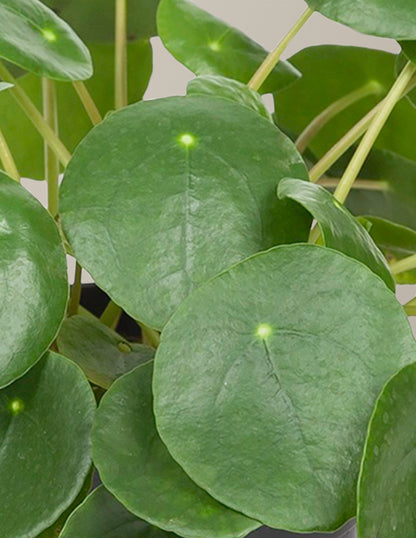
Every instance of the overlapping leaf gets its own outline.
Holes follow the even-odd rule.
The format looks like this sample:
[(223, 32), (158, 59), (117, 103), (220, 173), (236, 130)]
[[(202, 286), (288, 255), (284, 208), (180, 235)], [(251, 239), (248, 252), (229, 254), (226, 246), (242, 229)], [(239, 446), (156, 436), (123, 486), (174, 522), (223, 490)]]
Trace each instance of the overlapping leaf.
[(276, 200), (275, 189), (281, 178), (291, 176), (308, 179), (305, 165), (291, 142), (269, 122), (245, 107), (224, 99), (204, 96), (192, 96), (142, 102), (111, 115), (81, 143), (67, 169), (61, 191), (61, 211), (63, 226), (76, 256), (102, 288), (133, 317), (153, 328), (161, 328), (184, 298), (196, 287), (230, 265), (254, 253), (279, 243), (301, 241), (307, 239), (311, 218), (304, 210), (292, 202)]
[[(208, 13), (187, 0), (161, 0), (158, 11), (157, 18), (158, 32), (164, 44), (176, 59), (198, 75), (221, 75), (247, 84), (251, 78), (268, 54), (262, 47), (240, 31), (228, 25), (224, 22)], [(287, 62), (279, 63), (261, 89), (262, 93), (276, 91), (292, 84), (301, 74)]]
[(90, 444), (90, 434), (95, 406), (94, 397), (87, 381), (79, 368), (70, 361), (58, 355), (50, 353), (22, 378), (0, 392), (0, 442), (2, 446), (2, 456), (0, 462), (0, 535), (9, 538), (34, 537), (54, 523), (59, 516), (74, 500), (81, 488), (91, 463)]
[(407, 318), (392, 292), (366, 266), (336, 251), (313, 245), (279, 246), (238, 264), (195, 291), (179, 308), (166, 327), (156, 356), (153, 388), (157, 427), (171, 454), (194, 480), (222, 502), (270, 526), (299, 532), (335, 530), (355, 514), (357, 477), (368, 423), (376, 399), (388, 377), (416, 358), (416, 347)]
[(64, 249), (56, 226), (49, 214), (25, 189), (2, 173), (0, 173), (0, 274), (0, 331), (2, 336), (0, 346), (0, 387), (7, 385), (22, 375), (39, 360), (54, 339), (65, 314), (68, 292), (66, 261)]
[(103, 398), (97, 413), (93, 435), (94, 460), (104, 484), (131, 512), (157, 526), (187, 537), (236, 538), (244, 536), (260, 524), (220, 504), (209, 496), (206, 492), (196, 486), (171, 457), (166, 448), (159, 438), (155, 427), (152, 404), (151, 384), (153, 367), (153, 362), (138, 367), (130, 373), (117, 380)]

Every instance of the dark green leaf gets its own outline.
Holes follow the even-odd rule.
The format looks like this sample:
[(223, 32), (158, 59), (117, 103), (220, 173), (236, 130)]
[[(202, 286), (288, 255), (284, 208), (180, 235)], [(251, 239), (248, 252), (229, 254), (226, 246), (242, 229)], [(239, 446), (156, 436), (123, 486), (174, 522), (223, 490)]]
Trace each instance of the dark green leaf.
[(326, 246), (337, 250), (362, 262), (383, 279), (388, 287), (395, 291), (395, 283), (385, 258), (376, 245), (367, 231), (347, 209), (334, 198), (326, 189), (321, 186), (303, 181), (288, 178), (281, 181), (278, 190), (279, 199), (287, 197), (299, 203), (309, 211), (318, 222)]
[(34, 537), (54, 523), (59, 516), (74, 500), (81, 488), (91, 463), (90, 444), (90, 434), (95, 406), (95, 400), (89, 385), (79, 368), (63, 357), (50, 353), (22, 378), (0, 392), (0, 442), (2, 449), (0, 464), (0, 536), (9, 538)]
[(335, 21), (346, 25), (360, 32), (377, 36), (390, 38), (407, 40), (416, 39), (416, 3), (412, 0), (394, 0), (393, 2), (389, 0), (306, 0), (309, 6), (313, 9), (318, 11), (327, 17)]
[[(247, 84), (267, 55), (266, 51), (258, 44), (241, 32), (203, 10), (187, 0), (161, 0), (158, 11), (157, 20), (159, 34), (165, 46), (174, 57), (197, 75), (221, 75)], [(262, 93), (273, 92), (292, 84), (301, 74), (287, 62), (280, 62), (261, 89)]]
[(64, 250), (57, 227), (48, 213), (23, 187), (0, 172), (0, 306), (0, 330), (1, 334), (0, 357), (0, 387), (7, 385), (22, 375), (39, 360), (54, 339), (65, 314), (68, 292), (66, 260)]
[(376, 399), (387, 378), (416, 358), (416, 347), (406, 315), (392, 292), (366, 266), (334, 250), (314, 245), (279, 246), (255, 256), (233, 267), (194, 292), (176, 312), (162, 334), (162, 340), (156, 356), (153, 389), (157, 425), (163, 441), (174, 458), (197, 483), (220, 501), (270, 526), (299, 532), (335, 530), (355, 514), (357, 476), (368, 423)]
[[(0, 95), (0, 126), (3, 131), (13, 153), (19, 170), (22, 175), (34, 179), (44, 179), (43, 144), (42, 139), (24, 113), (11, 95), (6, 92)], [(57, 83), (60, 136), (69, 150), (73, 151), (80, 141), (92, 129), (92, 124), (72, 86), (67, 83)], [(86, 84), (102, 115), (114, 108), (114, 45), (107, 43), (90, 45), (95, 67), (94, 75)], [(129, 60), (128, 64), (129, 92), (129, 102), (134, 102), (141, 99), (147, 87), (152, 71), (152, 50), (149, 41), (143, 41), (128, 44), (128, 50)], [(41, 81), (35, 75), (28, 75), (18, 80), (20, 84), (38, 108), (42, 109), (42, 92)]]
[(176, 535), (158, 529), (139, 519), (124, 508), (104, 487), (100, 486), (92, 492), (84, 502), (72, 515), (68, 520), (59, 538), (174, 538)]
[(5, 59), (21, 67), (38, 75), (59, 80), (83, 80), (91, 77), (93, 70), (91, 59), (88, 49), (66, 23), (58, 17), (38, 0), (2, 0), (0, 4), (0, 56)]
[(57, 337), (57, 344), (60, 352), (78, 364), (82, 369), (91, 382), (107, 390), (115, 379), (128, 372), (138, 365), (153, 359), (155, 353), (153, 348), (139, 344), (127, 342), (124, 338), (98, 321), (82, 316), (74, 316), (65, 320)]
[(250, 89), (247, 85), (235, 80), (220, 76), (206, 75), (193, 79), (189, 84), (187, 90), (188, 95), (203, 95), (220, 97), (237, 102), (255, 111), (268, 120), (272, 121), (271, 115), (261, 98), (260, 94)]
[[(347, 94), (374, 82), (380, 84), (381, 94), (364, 98), (333, 119), (327, 127), (323, 129), (314, 141), (310, 144), (310, 148), (319, 158), (328, 150), (378, 102), (394, 83), (396, 56), (385, 52), (355, 47), (333, 46), (324, 45), (305, 49), (291, 58), (291, 62), (303, 73), (302, 79), (295, 83), (289, 90), (278, 94), (276, 100), (278, 123), (296, 133), (301, 133), (313, 119), (330, 105)], [(377, 141), (377, 147), (395, 151), (407, 157), (416, 159), (416, 147), (413, 141), (416, 136), (416, 109), (405, 99), (398, 104)], [(323, 80), (325, 89), (323, 92)]]
[(307, 179), (306, 167), (291, 142), (275, 127), (256, 113), (236, 103), (220, 98), (193, 96), (157, 100), (139, 103), (111, 115), (81, 143), (67, 169), (61, 192), (61, 212), (64, 229), (77, 257), (101, 288), (133, 317), (156, 329), (162, 328), (175, 309), (194, 288), (230, 265), (256, 252), (280, 243), (306, 240), (311, 220), (305, 211), (291, 201), (278, 201), (274, 191), (281, 178), (291, 176)]
[(220, 504), (209, 496), (206, 492), (196, 486), (171, 457), (165, 446), (158, 437), (153, 416), (151, 384), (153, 367), (153, 361), (146, 365), (140, 366), (130, 373), (117, 380), (103, 397), (97, 413), (93, 433), (94, 460), (104, 484), (132, 513), (161, 528), (189, 537), (236, 538), (244, 536), (250, 531), (258, 527), (258, 523)]
[(416, 365), (412, 364), (406, 367), (391, 379), (384, 389), (377, 402), (371, 421), (365, 449), (359, 485), (358, 500), (359, 504), (357, 521), (359, 538), (389, 538), (393, 536), (410, 538), (416, 535), (416, 523), (414, 509), (416, 470), (415, 432), (416, 424), (416, 401), (415, 397), (416, 377)]

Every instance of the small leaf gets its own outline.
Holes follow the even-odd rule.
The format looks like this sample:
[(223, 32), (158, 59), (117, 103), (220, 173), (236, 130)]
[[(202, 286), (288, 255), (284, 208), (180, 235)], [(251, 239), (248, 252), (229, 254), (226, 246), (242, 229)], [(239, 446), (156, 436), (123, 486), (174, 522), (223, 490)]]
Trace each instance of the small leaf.
[(153, 359), (155, 353), (153, 348), (139, 344), (128, 342), (118, 334), (96, 320), (80, 316), (74, 316), (65, 320), (57, 337), (57, 344), (60, 352), (78, 364), (82, 369), (91, 382), (103, 388), (108, 389), (115, 379), (128, 372), (138, 365)]
[(58, 230), (52, 218), (36, 199), (31, 196), (23, 187), (0, 172), (0, 246), (1, 250), (0, 265), (0, 331), (2, 336), (0, 347), (0, 387), (3, 387), (22, 375), (38, 361), (53, 341), (65, 315), (68, 294), (67, 271), (65, 254)]
[[(159, 34), (165, 46), (174, 57), (197, 75), (221, 75), (247, 84), (268, 54), (263, 48), (240, 31), (230, 26), (186, 0), (161, 0), (157, 16), (157, 22)], [(287, 62), (281, 61), (277, 66), (261, 89), (261, 93), (266, 93), (276, 91), (288, 86), (300, 77), (300, 73)]]
[(278, 190), (279, 199), (287, 197), (299, 203), (309, 211), (318, 223), (326, 246), (339, 251), (360, 261), (366, 265), (375, 273), (379, 275), (390, 289), (395, 290), (395, 282), (383, 255), (374, 242), (371, 236), (355, 217), (324, 188), (318, 185), (294, 179), (287, 178), (280, 182)]
[(407, 40), (416, 39), (416, 3), (412, 0), (395, 0), (392, 3), (387, 0), (348, 0), (347, 2), (338, 0), (306, 0), (309, 6), (329, 18), (335, 21), (346, 25), (362, 33), (399, 40)]
[(262, 100), (261, 95), (247, 87), (247, 85), (235, 80), (220, 76), (207, 75), (193, 79), (188, 85), (187, 91), (188, 95), (203, 95), (220, 97), (237, 102), (253, 110), (268, 120), (273, 121), (270, 113)]
[(163, 529), (175, 532), (183, 536), (208, 536), (212, 538), (238, 538), (257, 528), (258, 523), (219, 504), (204, 491), (196, 486), (172, 458), (158, 436), (153, 415), (151, 386), (153, 367), (152, 362), (138, 367), (130, 373), (117, 380), (103, 397), (97, 413), (93, 433), (94, 460), (104, 484), (124, 505), (127, 509), (139, 517)]
[(98, 284), (111, 298), (134, 318), (155, 329), (162, 328), (176, 308), (194, 288), (232, 264), (254, 253), (280, 243), (307, 240), (311, 219), (305, 211), (291, 201), (278, 201), (275, 193), (277, 185), (282, 177), (291, 176), (307, 179), (306, 167), (293, 145), (275, 126), (247, 108), (225, 99), (199, 95), (142, 102), (112, 114), (81, 143), (67, 168), (61, 190), (61, 212), (63, 227), (76, 256)]
[(50, 352), (25, 376), (0, 392), (0, 443), (2, 447), (2, 456), (0, 462), (0, 535), (9, 538), (34, 537), (54, 523), (57, 519), (72, 503), (80, 491), (91, 464), (90, 435), (95, 406), (95, 400), (89, 385), (79, 368), (70, 361)]
[(357, 521), (359, 538), (390, 538), (394, 536), (409, 538), (416, 535), (416, 524), (414, 514), (415, 481), (416, 471), (415, 433), (416, 402), (415, 396), (416, 378), (416, 365), (412, 364), (404, 368), (392, 378), (383, 390), (378, 400), (371, 420), (364, 453), (358, 492), (358, 512)]
[(93, 70), (91, 58), (88, 49), (69, 26), (42, 3), (37, 0), (2, 0), (0, 4), (0, 56), (6, 60), (38, 75), (57, 80), (84, 80), (92, 76)]
[(335, 530), (355, 515), (357, 478), (368, 422), (376, 399), (386, 380), (399, 369), (416, 359), (416, 346), (406, 315), (392, 292), (364, 265), (332, 249), (307, 244), (281, 246), (252, 257), (226, 271), (195, 291), (177, 310), (164, 330), (156, 356), (153, 385), (154, 403), (158, 431), (172, 456), (192, 479), (221, 502), (271, 527), (300, 532)]
[(176, 535), (158, 529), (139, 519), (128, 511), (101, 485), (91, 493), (88, 497), (69, 518), (59, 538), (174, 538)]

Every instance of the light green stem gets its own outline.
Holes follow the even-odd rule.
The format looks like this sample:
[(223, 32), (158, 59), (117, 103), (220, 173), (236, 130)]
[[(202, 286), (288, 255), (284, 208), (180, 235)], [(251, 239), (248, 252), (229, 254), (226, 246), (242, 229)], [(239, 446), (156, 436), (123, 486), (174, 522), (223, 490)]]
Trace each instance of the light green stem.
[(410, 256), (399, 261), (393, 262), (390, 265), (390, 269), (393, 274), (397, 274), (409, 271), (415, 270), (416, 268), (416, 254), (411, 256)]
[[(60, 170), (59, 161), (57, 157), (45, 140), (44, 147), (45, 177), (47, 181), (48, 191), (48, 210), (55, 219), (58, 214), (59, 208), (59, 176)], [(56, 96), (56, 89), (54, 81), (44, 78), (43, 77), (42, 82), (43, 110), (44, 118), (49, 127), (56, 133), (58, 132), (57, 101)]]
[(308, 8), (306, 10), (291, 29), (288, 33), (272, 52), (270, 53), (249, 82), (248, 87), (253, 90), (258, 91), (276, 66), (280, 60), (282, 54), (292, 40), (302, 28), (314, 12), (312, 9)]
[(13, 179), (19, 182), (21, 178), (15, 162), (4, 135), (0, 129), (0, 159), (4, 168), (5, 172)]
[(115, 25), (115, 108), (118, 109), (125, 107), (128, 103), (128, 92), (127, 69), (127, 0), (116, 0)]
[(160, 335), (156, 330), (152, 329), (141, 323), (139, 323), (142, 333), (144, 343), (149, 343), (152, 347), (156, 348), (159, 346), (160, 342)]
[(416, 65), (410, 62), (408, 62), (391, 89), (371, 123), (369, 127), (346, 170), (334, 194), (338, 201), (344, 203), (353, 185), (384, 126), (396, 105), (401, 98), (416, 72)]
[(407, 315), (410, 316), (416, 316), (416, 298), (413, 299), (403, 306)]
[[(374, 180), (366, 179), (361, 179), (354, 182), (352, 189), (366, 190), (382, 192), (389, 190), (389, 184), (385, 181)], [(326, 177), (319, 180), (318, 184), (327, 188), (336, 188), (339, 183), (341, 178), (326, 178)]]
[(93, 99), (84, 82), (80, 81), (75, 81), (77, 82), (73, 82), (73, 86), (93, 125), (96, 125), (102, 122), (102, 117)]
[(78, 314), (82, 290), (82, 267), (76, 262), (74, 281), (72, 287), (70, 300), (68, 305), (68, 309), (67, 313), (69, 317)]
[(296, 146), (300, 153), (304, 153), (310, 143), (327, 124), (334, 118), (349, 107), (363, 99), (371, 95), (378, 95), (382, 93), (382, 85), (375, 81), (371, 81), (360, 88), (344, 96), (330, 105), (315, 118), (306, 128), (297, 139)]
[(16, 80), (1, 61), (0, 64), (0, 77), (5, 81), (14, 85), (9, 90), (25, 113), (28, 118), (33, 124), (43, 138), (54, 152), (64, 167), (66, 167), (71, 157), (71, 155), (62, 142), (46, 122), (39, 111)]
[(100, 318), (100, 321), (105, 325), (109, 327), (114, 330), (116, 329), (122, 313), (122, 308), (117, 305), (112, 301), (110, 301), (107, 306)]

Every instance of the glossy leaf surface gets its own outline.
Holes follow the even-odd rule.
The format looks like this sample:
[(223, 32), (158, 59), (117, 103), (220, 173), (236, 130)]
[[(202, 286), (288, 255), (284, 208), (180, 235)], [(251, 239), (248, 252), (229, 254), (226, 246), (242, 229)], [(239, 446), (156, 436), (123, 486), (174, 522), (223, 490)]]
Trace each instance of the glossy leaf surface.
[[(14, 99), (7, 91), (0, 95), (0, 108), (1, 112), (0, 125), (14, 155), (19, 170), (23, 177), (28, 177), (34, 179), (44, 179), (43, 140)], [(59, 118), (59, 129), (60, 137), (68, 148), (72, 152), (81, 140), (92, 128), (91, 122), (71, 84), (65, 83), (56, 83)], [(103, 117), (109, 111), (114, 109), (114, 45), (107, 43), (90, 45), (92, 55), (94, 63), (94, 76), (85, 83)], [(134, 102), (141, 99), (147, 87), (152, 71), (152, 51), (149, 41), (140, 41), (128, 44), (128, 56), (129, 102)], [(19, 79), (19, 83), (39, 109), (42, 110), (42, 91), (41, 82), (38, 77), (30, 74)]]
[[(161, 0), (158, 11), (157, 18), (158, 32), (165, 46), (174, 57), (197, 75), (221, 75), (247, 84), (267, 55), (267, 51), (243, 33), (203, 10), (187, 0)], [(292, 84), (301, 74), (287, 62), (281, 61), (260, 90), (263, 93), (276, 91)]]
[(271, 115), (264, 103), (260, 95), (256, 92), (250, 89), (247, 85), (235, 80), (220, 76), (206, 75), (193, 79), (188, 85), (187, 91), (188, 95), (204, 95), (224, 98), (241, 104), (255, 111), (268, 120), (272, 121)]
[(50, 353), (22, 378), (0, 392), (0, 442), (2, 446), (2, 456), (0, 462), (0, 492), (2, 501), (0, 505), (0, 535), (9, 538), (34, 537), (54, 523), (59, 516), (74, 500), (81, 488), (91, 463), (90, 434), (95, 406), (94, 397), (87, 381), (79, 368), (63, 357)]
[(281, 181), (278, 190), (278, 197), (283, 198), (290, 198), (299, 203), (309, 211), (318, 223), (326, 246), (339, 251), (360, 261), (366, 265), (375, 273), (381, 277), (390, 289), (395, 290), (395, 283), (384, 256), (374, 242), (371, 236), (367, 231), (347, 209), (335, 199), (333, 195), (321, 186), (295, 179), (288, 178)]
[(158, 529), (139, 519), (128, 511), (102, 486), (94, 490), (78, 509), (73, 513), (67, 522), (59, 538), (170, 538), (174, 538), (176, 535)]
[(196, 486), (171, 457), (157, 433), (153, 415), (151, 386), (153, 366), (153, 361), (118, 379), (103, 397), (96, 416), (93, 435), (94, 460), (104, 484), (131, 512), (157, 526), (187, 537), (198, 537), (223, 538), (242, 537), (259, 526), (259, 524), (234, 511), (227, 508), (213, 499), (204, 491)]
[(379, 398), (371, 421), (364, 454), (359, 486), (358, 537), (363, 538), (375, 536), (378, 538), (409, 537), (416, 535), (416, 523), (414, 511), (414, 504), (416, 473), (416, 457), (414, 433), (416, 424), (416, 401), (414, 396), (416, 384), (416, 365), (412, 364), (402, 370), (387, 384)]
[(314, 245), (279, 246), (238, 264), (195, 291), (179, 308), (166, 327), (156, 356), (153, 388), (157, 427), (171, 454), (195, 482), (220, 501), (272, 527), (302, 532), (335, 530), (355, 514), (356, 484), (368, 422), (376, 399), (387, 379), (399, 369), (416, 358), (416, 348), (407, 318), (392, 292), (366, 266), (334, 250)]
[(88, 79), (93, 73), (91, 58), (87, 48), (71, 28), (42, 3), (37, 0), (2, 0), (0, 4), (0, 57), (38, 75), (59, 80), (81, 80)]
[[(276, 97), (277, 116), (279, 124), (296, 133), (301, 133), (317, 115), (344, 96), (371, 83), (380, 83), (380, 94), (367, 97), (355, 103), (331, 121), (310, 144), (310, 148), (318, 158), (331, 148), (337, 141), (380, 101), (394, 83), (396, 56), (385, 52), (356, 47), (325, 45), (305, 49), (293, 56), (290, 61), (302, 72), (302, 78), (289, 89), (280, 93)], [(376, 143), (377, 147), (394, 151), (407, 157), (416, 159), (416, 149), (413, 140), (416, 135), (416, 109), (404, 98), (396, 107)], [(322, 80), (325, 80), (325, 91), (322, 91)]]
[(2, 336), (0, 343), (0, 387), (5, 386), (21, 376), (39, 360), (53, 340), (65, 315), (68, 291), (66, 261), (64, 249), (56, 226), (49, 214), (24, 188), (0, 172), (0, 274), (0, 331)]
[(360, 32), (377, 36), (398, 39), (409, 40), (416, 39), (416, 4), (411, 0), (395, 0), (392, 2), (389, 0), (306, 0), (309, 6), (331, 19), (348, 26)]
[(254, 253), (279, 243), (301, 241), (307, 238), (311, 219), (305, 211), (292, 202), (276, 200), (276, 186), (282, 177), (293, 176), (308, 179), (305, 165), (291, 142), (269, 122), (245, 107), (224, 99), (202, 96), (192, 96), (142, 102), (111, 115), (81, 143), (67, 169), (61, 191), (61, 212), (64, 229), (77, 257), (101, 288), (133, 317), (153, 328), (161, 328), (184, 298), (196, 287), (230, 265)]
[(117, 333), (96, 320), (78, 315), (65, 320), (58, 335), (57, 344), (61, 353), (78, 364), (82, 369), (91, 382), (103, 388), (108, 389), (115, 379), (128, 372), (138, 365), (153, 359), (155, 352), (153, 348), (139, 344), (128, 342)]

